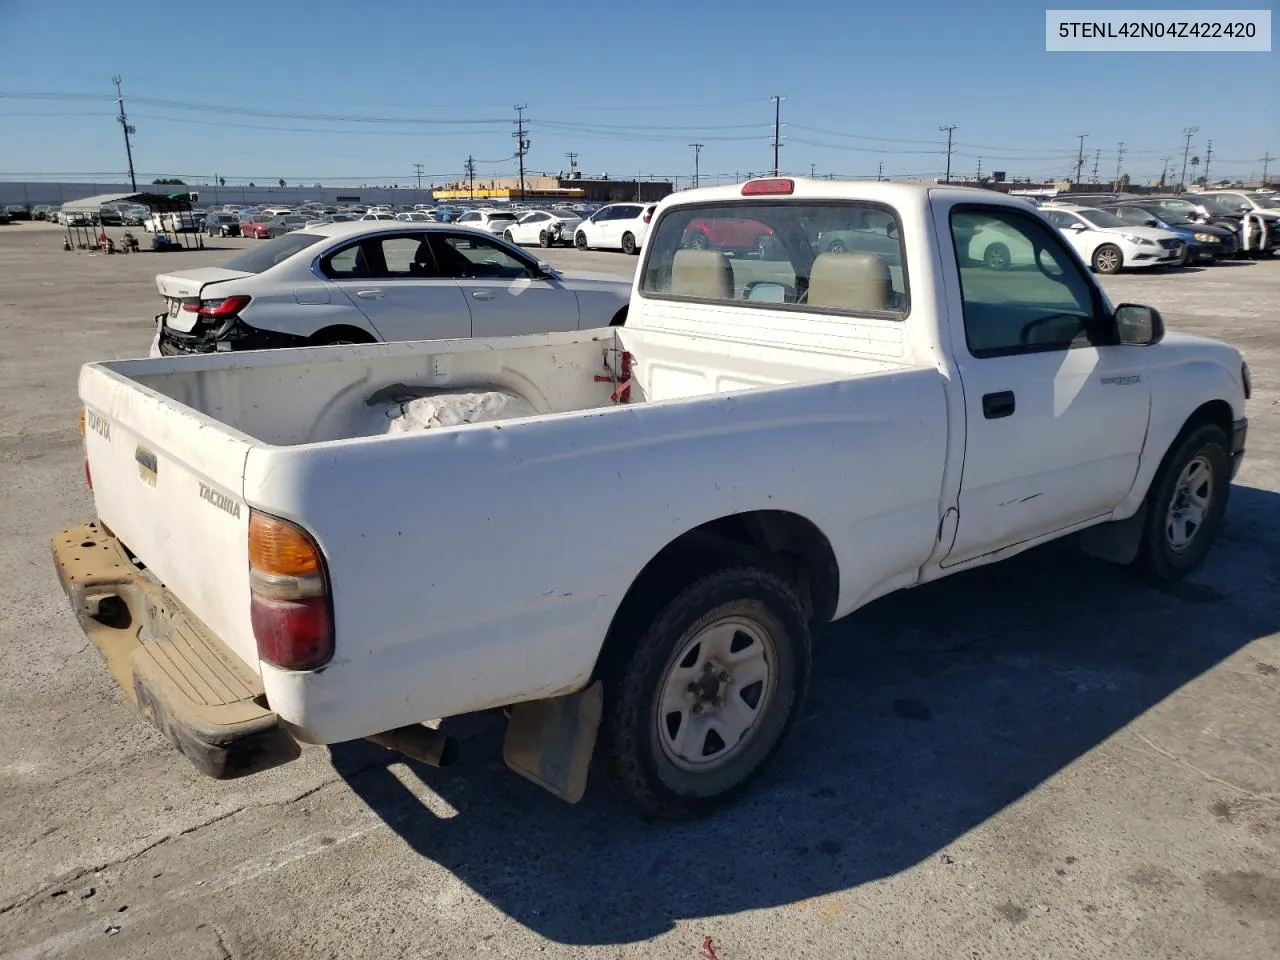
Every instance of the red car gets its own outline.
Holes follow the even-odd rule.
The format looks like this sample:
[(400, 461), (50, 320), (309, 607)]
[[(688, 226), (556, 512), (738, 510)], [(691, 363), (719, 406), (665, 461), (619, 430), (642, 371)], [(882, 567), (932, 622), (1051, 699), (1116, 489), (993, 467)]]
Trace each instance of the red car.
[(751, 219), (700, 218), (692, 221), (685, 230), (684, 246), (695, 249), (713, 249), (739, 251), (751, 251), (762, 250), (769, 238), (773, 237), (773, 230), (761, 222)]
[(242, 237), (258, 239), (270, 239), (269, 222), (270, 218), (265, 216), (241, 216), (240, 221), (240, 229)]

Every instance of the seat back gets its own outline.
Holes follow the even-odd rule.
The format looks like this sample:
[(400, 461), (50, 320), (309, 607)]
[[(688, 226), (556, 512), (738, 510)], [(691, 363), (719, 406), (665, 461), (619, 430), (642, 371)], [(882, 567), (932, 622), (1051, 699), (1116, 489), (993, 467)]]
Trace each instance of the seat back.
[(733, 297), (734, 284), (732, 267), (727, 256), (721, 252), (708, 250), (681, 249), (676, 252), (673, 259), (669, 293), (673, 295), (705, 299), (729, 300)]
[(856, 312), (883, 312), (892, 310), (892, 286), (890, 273), (886, 260), (878, 255), (862, 252), (821, 253), (814, 261), (811, 271), (807, 301), (810, 306), (846, 310)]

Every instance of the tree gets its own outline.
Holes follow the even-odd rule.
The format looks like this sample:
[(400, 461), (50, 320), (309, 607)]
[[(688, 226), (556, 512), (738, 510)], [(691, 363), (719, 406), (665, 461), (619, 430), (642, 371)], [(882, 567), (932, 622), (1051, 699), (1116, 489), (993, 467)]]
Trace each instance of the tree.
[(284, 188), (286, 185), (286, 181), (282, 178), (278, 180), (279, 187)]
[(174, 178), (155, 178), (152, 182), (153, 185), (186, 185), (182, 179)]
[(252, 188), (256, 186), (257, 185), (253, 182), (249, 182), (248, 186)]
[(219, 177), (218, 182), (220, 187), (225, 187), (226, 183), (225, 178)]
[(1119, 183), (1123, 188), (1127, 189), (1130, 185), (1130, 175), (1126, 173), (1120, 177)]

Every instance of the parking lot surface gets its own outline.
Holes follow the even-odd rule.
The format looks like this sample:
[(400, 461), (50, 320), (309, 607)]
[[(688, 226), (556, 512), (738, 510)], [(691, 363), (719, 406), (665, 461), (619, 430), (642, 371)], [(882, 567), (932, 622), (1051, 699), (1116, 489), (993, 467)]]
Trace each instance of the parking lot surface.
[[(709, 820), (681, 825), (641, 823), (594, 782), (581, 805), (566, 806), (502, 767), (500, 717), (484, 715), (452, 723), (464, 740), (461, 762), (446, 772), (422, 767), (364, 743), (305, 749), (300, 761), (240, 782), (204, 779), (130, 708), (76, 625), (51, 568), (48, 537), (92, 515), (77, 433), (76, 373), (84, 361), (145, 355), (160, 301), (151, 279), (156, 272), (221, 262), (254, 240), (211, 241), (203, 252), (104, 256), (63, 252), (58, 231), (25, 223), (0, 230), (0, 575), (11, 585), (0, 618), (0, 955), (10, 960), (45, 958), (514, 957), (757, 958), (1270, 958), (1280, 956), (1280, 318), (1280, 260), (1103, 278), (1112, 299), (1158, 306), (1171, 329), (1220, 337), (1240, 346), (1254, 371), (1248, 454), (1234, 486), (1223, 533), (1205, 565), (1188, 582), (1161, 590), (1061, 544), (882, 600), (818, 634), (812, 695), (792, 741), (745, 802)], [(546, 254), (557, 266), (630, 275), (636, 258), (565, 250)]]

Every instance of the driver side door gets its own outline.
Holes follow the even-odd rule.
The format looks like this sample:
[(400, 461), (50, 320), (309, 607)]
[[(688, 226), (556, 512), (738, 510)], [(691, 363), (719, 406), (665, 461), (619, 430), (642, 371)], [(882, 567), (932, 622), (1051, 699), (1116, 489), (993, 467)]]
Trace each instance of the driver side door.
[(1150, 398), (1144, 346), (1106, 345), (1100, 340), (1098, 320), (1110, 310), (1081, 262), (1068, 251), (1060, 235), (1032, 214), (1002, 206), (962, 204), (937, 213), (940, 236), (952, 236), (957, 247), (977, 230), (1013, 235), (1032, 252), (1032, 262), (994, 270), (981, 260), (947, 258), (952, 350), (963, 391), (966, 433), (955, 539), (942, 564), (945, 568), (1106, 515), (1127, 495), (1136, 475), (1148, 425)]

